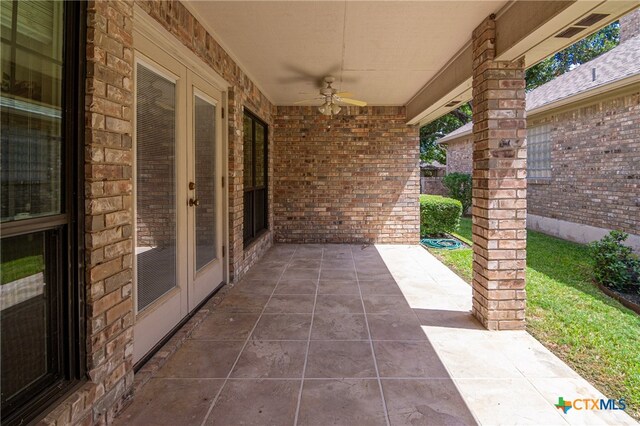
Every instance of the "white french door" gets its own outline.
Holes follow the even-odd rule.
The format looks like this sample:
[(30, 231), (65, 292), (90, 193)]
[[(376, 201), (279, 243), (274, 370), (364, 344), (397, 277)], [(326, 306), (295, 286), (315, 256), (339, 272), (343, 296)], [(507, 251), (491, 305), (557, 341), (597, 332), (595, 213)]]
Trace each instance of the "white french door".
[(188, 223), (189, 241), (188, 259), (189, 289), (188, 294), (190, 310), (194, 308), (223, 281), (223, 201), (223, 178), (221, 174), (223, 161), (222, 142), (222, 93), (196, 74), (188, 73), (189, 101), (188, 105), (189, 141), (188, 171), (189, 179)]
[(134, 329), (134, 362), (139, 361), (179, 323), (224, 281), (223, 251), (224, 235), (224, 200), (222, 187), (223, 165), (222, 138), (222, 93), (175, 58), (148, 40), (139, 38), (136, 42), (135, 81), (135, 166), (134, 170), (135, 214), (134, 259), (136, 319)]

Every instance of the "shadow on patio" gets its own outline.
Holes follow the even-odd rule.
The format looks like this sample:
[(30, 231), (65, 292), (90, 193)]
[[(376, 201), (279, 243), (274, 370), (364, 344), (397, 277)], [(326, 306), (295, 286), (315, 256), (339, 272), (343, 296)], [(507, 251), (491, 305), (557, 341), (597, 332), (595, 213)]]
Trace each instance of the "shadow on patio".
[(525, 332), (487, 332), (470, 316), (471, 288), (419, 246), (277, 245), (229, 292), (150, 381), (135, 396), (133, 404), (116, 419), (118, 424), (224, 424), (313, 424), (392, 425), (506, 423), (566, 424), (568, 420), (624, 423), (633, 421), (623, 414), (578, 412), (567, 418), (553, 406), (559, 396), (599, 398), (601, 394)]

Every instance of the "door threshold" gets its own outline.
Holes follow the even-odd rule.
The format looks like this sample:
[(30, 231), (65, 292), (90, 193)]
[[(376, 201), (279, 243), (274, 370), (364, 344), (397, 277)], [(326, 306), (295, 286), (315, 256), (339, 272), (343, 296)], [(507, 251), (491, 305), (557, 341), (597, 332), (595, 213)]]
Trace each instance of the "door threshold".
[[(189, 313), (158, 342), (152, 347), (150, 351), (137, 362), (133, 365), (134, 374), (138, 372), (173, 336), (214, 296), (223, 288), (226, 286), (227, 282), (222, 282), (207, 296)], [(135, 346), (135, 339), (134, 344)]]

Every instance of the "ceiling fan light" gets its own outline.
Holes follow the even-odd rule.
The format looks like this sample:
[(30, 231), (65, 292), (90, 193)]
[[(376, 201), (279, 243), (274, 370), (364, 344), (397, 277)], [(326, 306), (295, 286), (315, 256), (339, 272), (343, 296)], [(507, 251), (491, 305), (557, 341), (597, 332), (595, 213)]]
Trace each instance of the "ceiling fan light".
[(337, 114), (341, 111), (341, 107), (337, 104), (332, 104), (331, 107), (331, 111), (333, 114)]
[(327, 108), (326, 104), (322, 104), (322, 105), (318, 107), (318, 110), (321, 114), (326, 115), (327, 113)]

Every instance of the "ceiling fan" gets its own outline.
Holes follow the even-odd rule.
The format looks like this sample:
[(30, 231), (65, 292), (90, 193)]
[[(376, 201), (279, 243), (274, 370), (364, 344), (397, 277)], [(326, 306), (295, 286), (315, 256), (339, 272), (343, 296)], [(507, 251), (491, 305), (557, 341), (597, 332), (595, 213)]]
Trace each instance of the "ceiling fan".
[(320, 88), (319, 95), (313, 98), (295, 102), (295, 104), (299, 104), (309, 102), (314, 102), (320, 100), (324, 101), (323, 104), (318, 107), (318, 110), (321, 114), (331, 116), (339, 113), (341, 109), (340, 103), (344, 104), (360, 106), (367, 106), (366, 102), (349, 98), (353, 94), (346, 92), (339, 92), (331, 86), (335, 82), (335, 78), (331, 76), (324, 77), (324, 81), (326, 87)]

